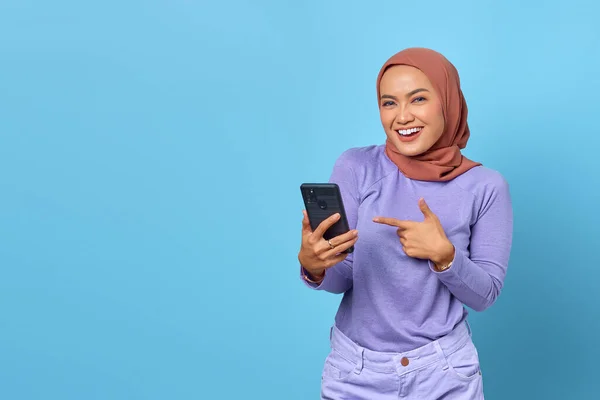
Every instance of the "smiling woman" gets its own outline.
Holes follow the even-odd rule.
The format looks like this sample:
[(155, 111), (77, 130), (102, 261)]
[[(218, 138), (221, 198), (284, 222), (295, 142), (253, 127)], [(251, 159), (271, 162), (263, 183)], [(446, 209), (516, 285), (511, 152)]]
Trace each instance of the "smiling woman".
[[(352, 398), (387, 399), (483, 399), (483, 384), (478, 352), (471, 338), (467, 308), (482, 312), (495, 302), (503, 286), (512, 244), (513, 214), (508, 185), (499, 173), (463, 156), (461, 150), (466, 146), (470, 133), (467, 121), (467, 108), (456, 69), (444, 56), (430, 49), (412, 48), (396, 54), (385, 63), (377, 77), (377, 95), (381, 122), (387, 137), (386, 144), (349, 149), (337, 159), (330, 181), (340, 187), (351, 231), (326, 242), (321, 234), (336, 222), (335, 214), (312, 232), (306, 214), (303, 223), (301, 248), (298, 255), (302, 279), (309, 288), (344, 294), (331, 333), (331, 350), (323, 368), (321, 396), (325, 399)], [(353, 254), (342, 253), (350, 244), (355, 246)]]

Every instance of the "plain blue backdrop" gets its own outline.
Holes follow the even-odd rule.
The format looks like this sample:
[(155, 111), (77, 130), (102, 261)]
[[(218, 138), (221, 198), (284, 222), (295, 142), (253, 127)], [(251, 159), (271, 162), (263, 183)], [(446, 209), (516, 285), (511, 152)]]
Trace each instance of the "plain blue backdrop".
[(299, 189), (301, 182), (327, 180), (336, 157), (347, 148), (384, 142), (378, 117), (374, 83), (380, 66), (390, 55), (408, 46), (427, 46), (443, 52), (459, 69), (470, 110), (471, 140), (465, 154), (501, 172), (511, 184), (515, 216), (514, 247), (504, 291), (495, 305), (483, 313), (470, 314), (484, 372), (487, 399), (596, 399), (600, 395), (598, 335), (600, 331), (599, 129), (600, 9), (590, 1), (478, 2), (330, 1), (235, 0), (224, 2), (183, 0), (129, 1), (3, 0), (0, 7), (0, 396), (5, 400), (179, 399), (318, 399), (321, 367), (328, 350), (328, 333), (340, 296), (307, 290), (299, 280), (297, 263), (302, 205)]

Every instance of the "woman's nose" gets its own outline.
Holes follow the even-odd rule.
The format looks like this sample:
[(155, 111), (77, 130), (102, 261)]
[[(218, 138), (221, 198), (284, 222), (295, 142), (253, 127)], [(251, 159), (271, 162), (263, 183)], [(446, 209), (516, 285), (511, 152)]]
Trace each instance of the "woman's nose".
[(396, 122), (403, 125), (404, 124), (408, 123), (414, 120), (414, 116), (405, 108), (401, 108), (403, 109), (400, 109), (396, 117)]

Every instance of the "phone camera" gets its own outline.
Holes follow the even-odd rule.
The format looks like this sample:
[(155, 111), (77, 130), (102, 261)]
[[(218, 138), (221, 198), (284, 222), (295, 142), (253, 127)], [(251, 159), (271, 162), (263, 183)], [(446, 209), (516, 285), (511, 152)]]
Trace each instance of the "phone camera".
[(309, 202), (309, 203), (313, 203), (317, 202), (317, 198), (316, 194), (315, 194), (313, 189), (310, 189), (308, 198)]

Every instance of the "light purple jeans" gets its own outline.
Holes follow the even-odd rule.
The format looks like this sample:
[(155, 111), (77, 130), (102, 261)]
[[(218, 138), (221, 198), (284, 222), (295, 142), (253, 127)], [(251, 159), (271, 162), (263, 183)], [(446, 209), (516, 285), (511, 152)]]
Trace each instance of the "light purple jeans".
[(327, 357), (322, 375), (321, 399), (338, 400), (396, 400), (400, 399), (413, 400), (435, 400), (439, 399), (484, 400), (483, 385), (477, 350), (471, 338), (471, 331), (466, 321), (457, 326), (451, 333), (422, 347), (403, 353), (386, 353), (369, 350), (356, 344), (334, 326), (331, 332), (331, 351)]

